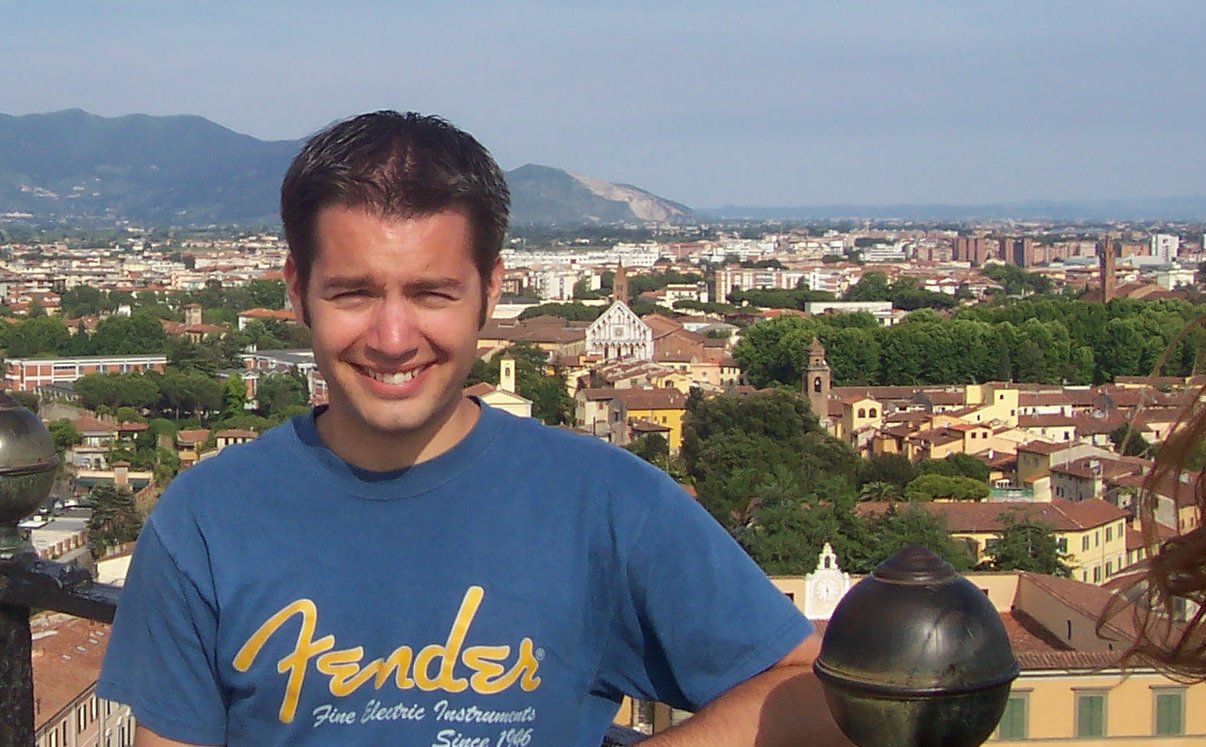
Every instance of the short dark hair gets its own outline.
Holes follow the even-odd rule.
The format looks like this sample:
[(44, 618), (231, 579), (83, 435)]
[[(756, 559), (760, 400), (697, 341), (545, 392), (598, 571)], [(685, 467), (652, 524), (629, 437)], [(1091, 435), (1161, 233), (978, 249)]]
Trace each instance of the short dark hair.
[(439, 117), (410, 112), (380, 111), (360, 115), (334, 124), (312, 136), (292, 162), (282, 181), (280, 211), (289, 253), (303, 291), (308, 284), (316, 249), (314, 231), (318, 213), (326, 207), (335, 206), (364, 209), (384, 217), (404, 218), (427, 215), (446, 210), (463, 210), (468, 217), (473, 239), (473, 259), (482, 282), (483, 299), (506, 232), (511, 197), (502, 172), (490, 153), (472, 136)]

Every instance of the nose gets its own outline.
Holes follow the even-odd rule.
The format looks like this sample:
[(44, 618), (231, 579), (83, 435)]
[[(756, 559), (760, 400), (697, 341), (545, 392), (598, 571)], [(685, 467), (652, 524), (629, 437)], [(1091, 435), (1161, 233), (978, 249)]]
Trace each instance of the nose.
[(394, 359), (407, 357), (416, 350), (419, 337), (415, 311), (404, 298), (394, 297), (381, 299), (374, 311), (366, 341), (369, 349), (382, 357)]

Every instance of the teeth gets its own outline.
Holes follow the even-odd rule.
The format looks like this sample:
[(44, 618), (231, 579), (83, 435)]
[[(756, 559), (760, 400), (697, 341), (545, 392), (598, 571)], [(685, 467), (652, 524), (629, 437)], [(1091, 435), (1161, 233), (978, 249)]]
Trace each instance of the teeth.
[(411, 371), (391, 373), (386, 373), (374, 371), (368, 371), (368, 374), (374, 379), (383, 383), (394, 385), (405, 383), (413, 379), (419, 370), (411, 370)]

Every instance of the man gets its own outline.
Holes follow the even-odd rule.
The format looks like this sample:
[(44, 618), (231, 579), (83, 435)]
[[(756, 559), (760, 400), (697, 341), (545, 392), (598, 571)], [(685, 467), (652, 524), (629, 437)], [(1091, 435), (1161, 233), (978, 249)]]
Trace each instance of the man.
[(285, 175), (280, 206), (290, 253), (285, 270), (291, 301), (311, 330), (316, 364), (328, 383), (330, 404), (183, 472), (165, 494), (140, 535), (97, 691), (104, 697), (129, 704), (139, 722), (139, 744), (382, 744), (484, 747), (539, 745), (596, 747), (624, 694), (702, 711), (684, 724), (648, 741), (650, 745), (794, 744), (802, 732), (793, 698), (818, 646), (809, 625), (712, 520), (663, 474), (617, 448), (495, 411), (461, 394), (476, 353), (477, 333), (499, 298), (509, 195), (499, 167), (475, 139), (437, 118), (380, 111), (336, 124), (309, 141)]

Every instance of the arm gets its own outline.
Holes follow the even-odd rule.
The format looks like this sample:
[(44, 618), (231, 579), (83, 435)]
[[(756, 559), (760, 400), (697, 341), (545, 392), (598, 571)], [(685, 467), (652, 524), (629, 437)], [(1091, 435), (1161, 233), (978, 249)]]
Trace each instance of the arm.
[(163, 737), (153, 732), (141, 724), (136, 726), (136, 731), (134, 741), (134, 747), (197, 747), (189, 743), (180, 742)]
[(686, 721), (639, 743), (651, 747), (777, 747), (813, 742), (831, 744), (844, 739), (829, 713), (819, 682), (812, 673), (811, 665), (819, 653), (821, 636), (814, 632), (790, 653), (770, 668), (729, 690)]

